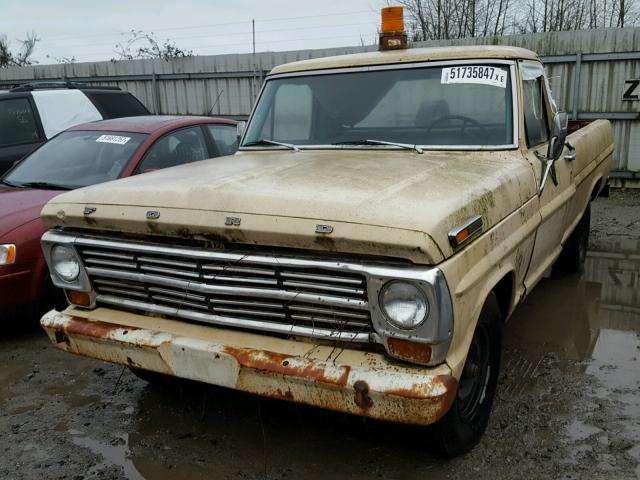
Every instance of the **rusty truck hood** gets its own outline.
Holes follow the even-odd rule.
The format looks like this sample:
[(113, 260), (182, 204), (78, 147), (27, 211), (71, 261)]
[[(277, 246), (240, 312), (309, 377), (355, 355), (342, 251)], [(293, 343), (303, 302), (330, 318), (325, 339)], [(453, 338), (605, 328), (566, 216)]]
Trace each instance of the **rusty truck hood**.
[[(486, 230), (536, 194), (533, 170), (518, 151), (425, 152), (421, 155), (409, 150), (340, 149), (336, 150), (244, 152), (123, 179), (65, 193), (51, 200), (42, 211), (43, 218), (48, 225), (173, 236), (203, 236), (223, 243), (252, 244), (403, 258), (419, 263), (436, 264), (454, 253), (448, 241), (448, 232), (474, 215), (482, 215)], [(318, 224), (333, 226), (333, 233), (315, 233)], [(147, 211), (159, 211), (159, 218), (147, 219)], [(228, 222), (240, 221), (240, 225), (224, 225)], [(87, 214), (84, 207), (96, 210)]]

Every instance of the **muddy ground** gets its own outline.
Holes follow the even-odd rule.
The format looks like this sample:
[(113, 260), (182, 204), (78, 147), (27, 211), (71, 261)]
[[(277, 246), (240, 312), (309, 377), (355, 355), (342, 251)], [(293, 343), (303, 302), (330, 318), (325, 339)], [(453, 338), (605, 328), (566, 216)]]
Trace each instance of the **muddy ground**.
[(38, 328), (12, 324), (0, 339), (0, 479), (227, 479), (416, 478), (479, 478), (640, 479), (640, 192), (613, 191), (611, 198), (599, 198), (593, 206), (591, 249), (583, 275), (546, 278), (516, 313), (506, 328), (504, 357), (497, 398), (488, 430), (480, 445), (464, 457), (446, 461), (433, 453), (428, 429), (402, 427), (195, 384), (177, 384), (164, 390), (152, 387), (121, 367), (56, 351)]

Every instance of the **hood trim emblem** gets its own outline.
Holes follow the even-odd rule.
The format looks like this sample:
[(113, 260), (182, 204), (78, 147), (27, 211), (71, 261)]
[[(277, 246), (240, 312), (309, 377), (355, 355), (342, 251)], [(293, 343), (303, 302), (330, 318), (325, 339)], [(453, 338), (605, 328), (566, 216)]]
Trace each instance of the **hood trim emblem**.
[(160, 211), (150, 210), (146, 212), (146, 218), (148, 219), (152, 219), (154, 220), (159, 218), (160, 216)]
[(317, 233), (324, 234), (331, 234), (335, 228), (331, 225), (319, 224), (317, 224), (315, 228), (315, 232)]
[(239, 217), (226, 217), (225, 220), (225, 225), (234, 226), (239, 226), (241, 223), (241, 218)]
[(83, 211), (84, 216), (85, 215), (89, 215), (93, 213), (97, 210), (95, 207), (85, 207)]

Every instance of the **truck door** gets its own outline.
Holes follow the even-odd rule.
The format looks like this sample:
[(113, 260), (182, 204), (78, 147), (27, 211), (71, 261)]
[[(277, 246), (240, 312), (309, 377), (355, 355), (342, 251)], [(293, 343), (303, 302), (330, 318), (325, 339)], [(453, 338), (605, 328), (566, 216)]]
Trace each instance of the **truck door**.
[(554, 162), (552, 169), (543, 185), (543, 180), (550, 133), (550, 126), (557, 110), (549, 90), (542, 65), (536, 62), (520, 62), (520, 69), (522, 84), (522, 109), (524, 117), (525, 131), (527, 146), (526, 157), (533, 167), (538, 185), (542, 190), (539, 194), (539, 201), (541, 216), (541, 223), (537, 231), (530, 265), (524, 282), (527, 290), (531, 289), (542, 277), (546, 271), (553, 263), (561, 251), (561, 243), (566, 227), (567, 208), (574, 191), (572, 179), (571, 162), (566, 161), (563, 156)]

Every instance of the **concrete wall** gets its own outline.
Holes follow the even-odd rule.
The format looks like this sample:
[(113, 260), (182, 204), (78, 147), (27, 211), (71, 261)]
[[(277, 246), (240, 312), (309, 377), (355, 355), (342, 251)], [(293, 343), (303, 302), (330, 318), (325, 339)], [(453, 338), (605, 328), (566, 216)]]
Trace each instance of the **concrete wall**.
[[(375, 50), (376, 46), (327, 49), (261, 53), (190, 57), (167, 62), (162, 60), (141, 60), (50, 65), (0, 69), (0, 88), (6, 88), (29, 81), (69, 79), (93, 84), (116, 85), (132, 92), (155, 113), (219, 115), (245, 119), (250, 111), (265, 74), (276, 65), (297, 60)], [(640, 79), (640, 28), (627, 28), (545, 33), (418, 43), (413, 46), (435, 46), (481, 44), (516, 45), (536, 51), (545, 61), (554, 93), (560, 107), (577, 119), (608, 118), (613, 122), (616, 143), (615, 166), (619, 179), (640, 179), (640, 100), (623, 100), (623, 95), (630, 85), (627, 80)], [(640, 85), (634, 93), (640, 97)]]

